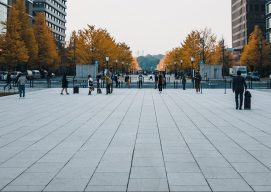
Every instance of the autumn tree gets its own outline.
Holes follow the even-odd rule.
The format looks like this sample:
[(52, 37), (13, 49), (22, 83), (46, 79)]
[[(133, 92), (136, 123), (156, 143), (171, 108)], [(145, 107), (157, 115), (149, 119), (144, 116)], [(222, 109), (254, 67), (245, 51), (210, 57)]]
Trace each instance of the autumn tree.
[(20, 22), (21, 29), (19, 32), (21, 37), (24, 42), (27, 49), (28, 55), (29, 56), (28, 63), (28, 67), (33, 68), (35, 68), (35, 63), (37, 59), (38, 51), (38, 47), (34, 32), (32, 25), (32, 18), (30, 18), (26, 12), (25, 1), (26, 0), (23, 0), (19, 1), (15, 1), (17, 2), (13, 5), (16, 10), (18, 10), (19, 14), (18, 15), (18, 19)]
[(15, 7), (10, 7), (9, 10), (9, 15), (6, 24), (6, 28), (7, 32), (4, 36), (4, 40), (1, 41), (5, 43), (2, 45), (3, 49), (3, 54), (4, 61), (7, 65), (7, 68), (11, 70), (15, 70), (18, 64), (27, 62), (29, 58), (28, 53), (24, 40), (23, 40), (21, 35), (22, 25), (21, 25), (19, 17), (20, 13)]
[(34, 27), (35, 36), (37, 41), (38, 47), (38, 56), (36, 62), (38, 70), (39, 69), (45, 69), (49, 70), (54, 69), (58, 66), (58, 55), (54, 37), (53, 36), (52, 32), (47, 25), (46, 22), (44, 13), (38, 13), (35, 18)]
[(264, 40), (263, 34), (259, 26), (254, 26), (254, 31), (250, 34), (248, 44), (245, 46), (243, 51), (241, 55), (241, 63), (249, 67), (251, 71), (258, 70), (259, 72), (263, 72), (262, 68), (270, 66), (270, 55), (271, 51), (270, 46), (265, 39)]

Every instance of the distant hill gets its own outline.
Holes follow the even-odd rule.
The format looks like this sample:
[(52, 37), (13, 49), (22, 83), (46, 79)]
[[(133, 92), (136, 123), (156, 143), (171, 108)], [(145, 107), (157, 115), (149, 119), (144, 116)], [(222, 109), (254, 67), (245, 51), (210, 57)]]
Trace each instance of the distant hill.
[(147, 71), (154, 71), (162, 58), (165, 56), (161, 54), (158, 55), (151, 55), (141, 56), (137, 58), (137, 60), (142, 69), (142, 70)]

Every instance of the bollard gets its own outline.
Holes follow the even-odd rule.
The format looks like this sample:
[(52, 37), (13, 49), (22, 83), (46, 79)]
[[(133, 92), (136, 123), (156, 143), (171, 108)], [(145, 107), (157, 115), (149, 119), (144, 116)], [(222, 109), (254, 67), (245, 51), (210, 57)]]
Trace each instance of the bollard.
[(224, 82), (225, 86), (225, 90), (224, 94), (227, 94), (226, 89), (227, 91), (227, 86), (226, 82), (227, 84), (226, 79), (225, 77)]

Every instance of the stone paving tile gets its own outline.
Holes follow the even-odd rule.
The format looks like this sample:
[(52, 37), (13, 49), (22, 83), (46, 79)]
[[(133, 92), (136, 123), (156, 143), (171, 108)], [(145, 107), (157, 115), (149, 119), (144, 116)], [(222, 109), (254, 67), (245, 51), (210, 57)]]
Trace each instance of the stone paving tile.
[(239, 179), (208, 179), (208, 183), (209, 183), (212, 190), (213, 191), (229, 192), (231, 191), (235, 192), (239, 191), (242, 192), (253, 191), (253, 190), (248, 184), (243, 181), (245, 180)]
[(36, 191), (84, 191), (127, 191), (169, 191), (169, 186), (171, 191), (253, 191), (270, 191), (271, 181), (271, 133), (270, 113), (271, 103), (266, 101), (270, 100), (271, 93), (264, 93), (252, 90), (252, 111), (235, 111), (234, 106), (234, 94), (224, 94), (224, 90), (204, 90), (203, 94), (195, 94), (193, 90), (182, 91), (178, 90), (164, 90), (162, 94), (158, 94), (155, 90), (118, 89), (110, 96), (93, 94), (90, 98), (86, 89), (80, 89), (80, 95), (59, 96), (59, 89), (49, 89), (28, 94), (26, 99), (20, 100), (15, 96), (0, 98), (0, 107), (4, 110), (0, 117), (6, 120), (0, 123), (0, 191), (17, 191), (21, 190)]
[(154, 191), (159, 192), (164, 192), (169, 191), (167, 181), (166, 179), (131, 179), (129, 180), (128, 191), (135, 192), (140, 192), (138, 191), (146, 192), (144, 191), (149, 192), (147, 191), (152, 192)]

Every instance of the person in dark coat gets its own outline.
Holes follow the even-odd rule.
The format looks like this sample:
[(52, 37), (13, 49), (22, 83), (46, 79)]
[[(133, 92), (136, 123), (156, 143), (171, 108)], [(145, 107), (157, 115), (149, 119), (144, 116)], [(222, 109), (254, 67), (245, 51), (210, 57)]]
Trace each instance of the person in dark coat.
[(5, 91), (6, 87), (10, 86), (9, 87), (9, 89), (12, 89), (11, 84), (11, 75), (8, 71), (6, 79), (6, 86), (5, 84), (4, 89)]
[(164, 79), (162, 74), (160, 71), (158, 78), (158, 87), (160, 94), (162, 92), (163, 82)]
[[(241, 76), (241, 71), (237, 71), (237, 75), (233, 80), (232, 89), (235, 94), (236, 109), (242, 110), (243, 100), (244, 89), (245, 90), (247, 90), (247, 85), (245, 81), (245, 78)], [(240, 99), (240, 104), (239, 101), (239, 97)]]
[(68, 82), (66, 74), (64, 76), (63, 74), (62, 81), (62, 86), (61, 95), (63, 95), (63, 91), (65, 90), (66, 94), (69, 95), (69, 93), (67, 91), (68, 86)]
[(186, 90), (186, 78), (184, 74), (182, 77), (182, 80), (183, 90)]
[(196, 92), (199, 93), (200, 91), (200, 85), (202, 78), (199, 72), (196, 72), (195, 77), (195, 84)]
[(158, 76), (156, 72), (155, 74), (155, 89), (157, 89), (158, 81)]

